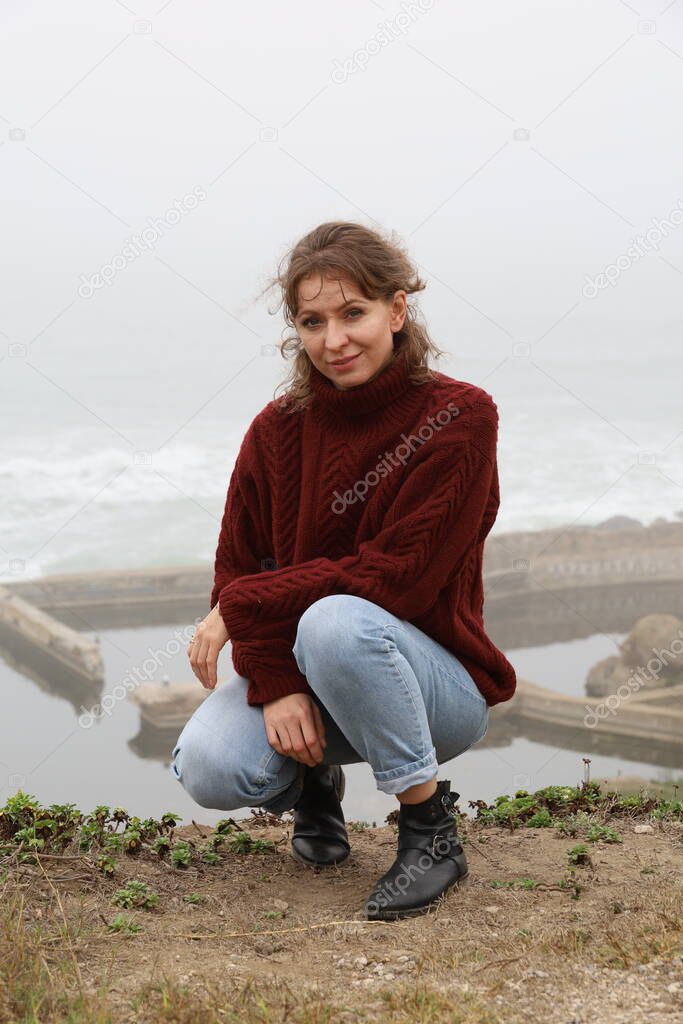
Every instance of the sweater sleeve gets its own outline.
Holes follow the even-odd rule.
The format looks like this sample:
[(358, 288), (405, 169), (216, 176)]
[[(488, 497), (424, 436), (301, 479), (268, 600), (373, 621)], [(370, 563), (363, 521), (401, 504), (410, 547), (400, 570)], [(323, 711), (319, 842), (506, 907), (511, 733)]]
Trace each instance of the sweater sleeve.
[[(270, 500), (267, 485), (260, 471), (259, 452), (255, 426), (253, 422), (244, 438), (229, 482), (214, 563), (214, 581), (210, 598), (210, 610), (215, 607), (225, 587), (243, 578), (256, 579), (274, 563), (270, 533), (266, 526), (269, 514)], [(275, 621), (264, 623), (242, 640), (235, 638), (226, 622), (232, 649), (232, 660), (235, 671), (248, 680), (247, 699), (248, 704), (258, 704), (295, 692), (312, 693), (304, 675), (300, 672), (292, 651), (298, 621), (280, 617)]]
[(261, 525), (260, 506), (256, 482), (248, 467), (252, 459), (255, 446), (255, 430), (253, 422), (244, 436), (229, 482), (214, 561), (214, 581), (210, 599), (210, 611), (215, 607), (222, 589), (229, 583), (241, 577), (257, 574), (271, 565), (267, 560), (271, 546)]
[(232, 637), (245, 640), (277, 628), (278, 621), (292, 622), (317, 600), (334, 593), (350, 594), (371, 600), (399, 618), (410, 620), (425, 614), (434, 604), (438, 595), (458, 571), (471, 548), (486, 536), (495, 518), (497, 506), (497, 478), (496, 455), (498, 420), (496, 404), (489, 398), (477, 402), (469, 411), (467, 428), (451, 438), (440, 435), (417, 451), (409, 464), (411, 468), (386, 513), (376, 536), (360, 544), (357, 553), (335, 560), (322, 557), (274, 571), (247, 576), (222, 588), (219, 599), (220, 611)]

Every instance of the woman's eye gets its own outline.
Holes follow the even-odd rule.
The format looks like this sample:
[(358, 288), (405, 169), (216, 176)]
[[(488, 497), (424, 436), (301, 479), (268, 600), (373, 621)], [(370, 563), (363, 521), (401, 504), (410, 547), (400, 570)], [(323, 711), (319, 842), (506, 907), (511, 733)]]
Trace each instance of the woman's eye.
[[(305, 328), (309, 328), (315, 326), (315, 321), (318, 319), (314, 317), (307, 317), (302, 323)], [(347, 312), (347, 316), (352, 313), (356, 313), (363, 316), (363, 310), (356, 307), (354, 307)], [(359, 317), (351, 317), (355, 319)]]

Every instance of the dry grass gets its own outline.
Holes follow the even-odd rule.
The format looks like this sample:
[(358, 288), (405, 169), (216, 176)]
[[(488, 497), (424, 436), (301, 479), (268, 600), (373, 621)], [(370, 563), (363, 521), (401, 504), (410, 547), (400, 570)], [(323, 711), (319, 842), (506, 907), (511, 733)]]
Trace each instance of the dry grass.
[[(65, 863), (38, 856), (38, 864), (13, 867), (4, 880), (0, 906), (0, 1018), (2, 1022), (93, 1024), (129, 1022), (223, 1022), (315, 1024), (373, 1020), (402, 1024), (516, 1024), (523, 1021), (669, 1024), (682, 1018), (683, 915), (681, 822), (657, 822), (651, 834), (634, 833), (635, 818), (616, 823), (624, 842), (590, 844), (590, 862), (575, 869), (579, 892), (557, 884), (567, 875), (567, 851), (581, 839), (546, 828), (510, 828), (469, 822), (463, 827), (471, 874), (470, 887), (448, 895), (435, 910), (420, 918), (390, 923), (364, 921), (361, 910), (364, 897), (394, 856), (394, 827), (350, 829), (353, 855), (341, 868), (316, 872), (289, 857), (289, 816), (275, 824), (258, 823), (258, 834), (276, 845), (266, 852), (228, 855), (219, 866), (192, 866), (176, 871), (159, 859), (123, 858), (113, 879), (81, 867), (82, 874), (63, 881)], [(160, 895), (153, 910), (120, 910), (111, 898), (130, 878), (143, 880)], [(107, 927), (118, 914), (141, 928), (139, 932), (111, 932)], [(194, 826), (178, 833), (197, 834)]]

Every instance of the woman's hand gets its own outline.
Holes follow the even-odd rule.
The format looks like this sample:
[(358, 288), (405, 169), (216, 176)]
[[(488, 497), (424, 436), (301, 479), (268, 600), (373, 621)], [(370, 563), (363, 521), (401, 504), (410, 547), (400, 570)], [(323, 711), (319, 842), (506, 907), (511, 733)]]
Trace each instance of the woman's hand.
[(210, 689), (216, 688), (217, 680), (217, 667), (218, 655), (229, 638), (225, 624), (216, 605), (205, 619), (197, 625), (194, 638), (189, 643), (187, 651), (193, 671), (204, 687)]
[(312, 767), (323, 761), (323, 749), (327, 744), (323, 722), (319, 707), (309, 694), (296, 692), (263, 704), (263, 712), (268, 742), (279, 753), (290, 757)]

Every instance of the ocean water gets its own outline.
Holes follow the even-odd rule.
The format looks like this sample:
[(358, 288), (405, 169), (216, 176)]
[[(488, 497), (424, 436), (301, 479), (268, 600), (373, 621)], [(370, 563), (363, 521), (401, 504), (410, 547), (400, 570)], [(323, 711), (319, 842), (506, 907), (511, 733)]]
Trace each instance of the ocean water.
[[(251, 808), (209, 809), (196, 804), (168, 768), (176, 734), (143, 737), (138, 710), (128, 697), (110, 702), (108, 711), (86, 728), (65, 692), (47, 692), (0, 658), (0, 701), (4, 710), (0, 720), (0, 800), (20, 788), (37, 796), (44, 803), (75, 802), (83, 812), (101, 803), (125, 806), (132, 815), (159, 817), (166, 810), (180, 814), (184, 822), (214, 824), (224, 816), (247, 817)], [(451, 779), (451, 788), (460, 794), (460, 808), (472, 814), (467, 801), (481, 799), (491, 802), (501, 793), (514, 793), (519, 787), (532, 791), (550, 784), (578, 785), (584, 776), (583, 756), (590, 756), (591, 778), (633, 775), (665, 781), (680, 776), (680, 772), (658, 763), (656, 755), (646, 762), (632, 754), (627, 738), (612, 752), (591, 751), (588, 735), (585, 751), (573, 749), (548, 729), (542, 740), (521, 735), (508, 736), (494, 721), (485, 740), (457, 758), (440, 765), (438, 777)], [(581, 640), (509, 653), (521, 675), (567, 693), (580, 694), (588, 667), (614, 651), (614, 642), (602, 634)], [(106, 675), (102, 693), (111, 694), (134, 666), (142, 665), (150, 650), (165, 649), (178, 627), (157, 626), (138, 629), (110, 629), (98, 631)], [(395, 798), (378, 791), (369, 764), (345, 765), (347, 781), (344, 809), (347, 820), (359, 819), (383, 825), (385, 816), (398, 805)], [(173, 679), (194, 679), (183, 650), (164, 660), (163, 672)], [(219, 661), (219, 679), (223, 685), (233, 674), (226, 652)]]

